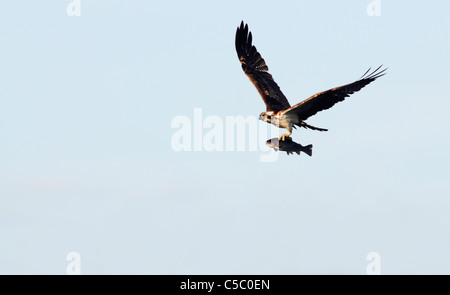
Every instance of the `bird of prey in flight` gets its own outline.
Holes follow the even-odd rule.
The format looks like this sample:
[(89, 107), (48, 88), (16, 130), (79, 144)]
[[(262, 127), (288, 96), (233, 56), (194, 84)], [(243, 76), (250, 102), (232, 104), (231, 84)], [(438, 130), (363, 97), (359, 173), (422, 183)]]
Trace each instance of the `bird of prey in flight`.
[(290, 104), (269, 72), (265, 61), (252, 43), (252, 35), (248, 28), (248, 25), (242, 21), (236, 32), (235, 43), (237, 54), (242, 66), (243, 71), (254, 85), (262, 97), (266, 106), (266, 112), (260, 113), (260, 119), (281, 128), (286, 128), (288, 132), (280, 136), (278, 140), (283, 140), (292, 134), (292, 129), (297, 126), (320, 131), (328, 131), (326, 129), (315, 127), (306, 123), (305, 120), (319, 112), (330, 108), (337, 103), (342, 101), (347, 97), (385, 74), (386, 69), (380, 70), (381, 66), (370, 73), (371, 68), (360, 78), (356, 81), (352, 83), (320, 92), (292, 106)]

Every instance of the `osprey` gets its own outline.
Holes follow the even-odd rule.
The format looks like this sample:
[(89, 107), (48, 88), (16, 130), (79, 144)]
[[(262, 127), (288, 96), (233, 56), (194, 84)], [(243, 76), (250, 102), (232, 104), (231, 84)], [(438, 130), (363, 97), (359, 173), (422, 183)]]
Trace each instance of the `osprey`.
[(314, 115), (318, 112), (330, 108), (347, 97), (385, 74), (386, 69), (380, 70), (381, 66), (372, 72), (370, 72), (370, 67), (363, 76), (353, 83), (330, 89), (316, 94), (293, 106), (291, 106), (270, 73), (268, 71), (268, 67), (255, 46), (252, 45), (252, 35), (248, 29), (248, 25), (242, 21), (236, 32), (235, 43), (236, 51), (244, 72), (256, 88), (263, 99), (266, 106), (266, 112), (260, 113), (260, 119), (281, 128), (286, 128), (288, 132), (280, 136), (278, 140), (283, 140), (292, 134), (292, 128), (298, 126), (320, 131), (328, 131), (326, 129), (315, 127), (306, 123), (305, 120)]

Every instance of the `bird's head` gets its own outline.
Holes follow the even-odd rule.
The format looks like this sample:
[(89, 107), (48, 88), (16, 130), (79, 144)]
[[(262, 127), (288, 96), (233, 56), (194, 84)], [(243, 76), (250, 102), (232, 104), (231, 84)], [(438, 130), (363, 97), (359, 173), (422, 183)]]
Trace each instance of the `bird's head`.
[(268, 112), (264, 112), (260, 114), (259, 119), (263, 121), (271, 123), (272, 119), (273, 113), (272, 111)]

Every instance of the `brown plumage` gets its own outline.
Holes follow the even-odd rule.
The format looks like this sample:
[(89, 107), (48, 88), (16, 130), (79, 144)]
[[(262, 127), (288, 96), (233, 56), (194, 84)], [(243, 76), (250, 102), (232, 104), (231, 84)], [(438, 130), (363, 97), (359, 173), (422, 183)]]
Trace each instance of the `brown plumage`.
[(290, 105), (287, 99), (282, 92), (270, 73), (268, 73), (268, 68), (264, 60), (258, 52), (255, 46), (252, 45), (252, 34), (248, 30), (248, 25), (242, 22), (236, 33), (236, 41), (235, 39), (236, 50), (244, 72), (249, 78), (256, 88), (266, 104), (267, 110), (276, 112), (287, 109)]
[(318, 93), (295, 105), (291, 106), (268, 70), (265, 61), (252, 43), (252, 35), (248, 28), (248, 25), (241, 22), (240, 26), (237, 28), (235, 41), (236, 51), (244, 72), (256, 88), (261, 96), (266, 106), (266, 112), (261, 113), (260, 118), (265, 121), (280, 127), (286, 128), (289, 132), (281, 136), (280, 140), (290, 136), (293, 128), (296, 126), (322, 131), (327, 131), (327, 129), (320, 128), (309, 125), (304, 121), (318, 112), (328, 109), (337, 103), (342, 101), (347, 97), (385, 74), (386, 69), (380, 70), (381, 66), (370, 73), (370, 69), (360, 78), (354, 82), (349, 84), (334, 88)]

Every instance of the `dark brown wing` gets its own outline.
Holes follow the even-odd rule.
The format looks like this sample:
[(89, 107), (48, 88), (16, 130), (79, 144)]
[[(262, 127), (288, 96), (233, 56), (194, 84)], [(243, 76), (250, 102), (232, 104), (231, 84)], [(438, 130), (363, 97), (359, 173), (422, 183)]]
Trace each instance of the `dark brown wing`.
[(287, 99), (282, 92), (270, 73), (268, 73), (268, 68), (264, 60), (258, 52), (255, 46), (252, 46), (252, 35), (248, 29), (248, 25), (241, 22), (240, 27), (237, 28), (236, 35), (235, 44), (238, 57), (242, 65), (242, 69), (254, 85), (265, 102), (267, 111), (272, 111), (276, 112), (290, 108), (290, 105)]
[(358, 91), (381, 76), (385, 75), (386, 68), (380, 71), (381, 66), (369, 74), (370, 69), (358, 80), (349, 84), (318, 93), (303, 101), (293, 106), (284, 112), (286, 114), (296, 114), (302, 122), (303, 121), (316, 114), (317, 112), (331, 108), (335, 104), (344, 100), (345, 98)]

